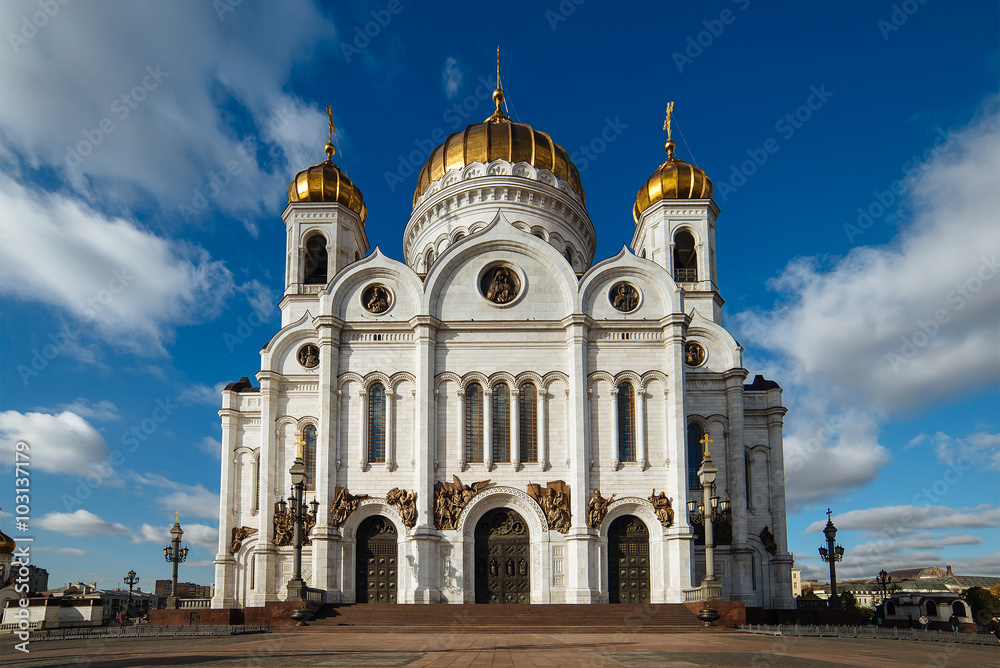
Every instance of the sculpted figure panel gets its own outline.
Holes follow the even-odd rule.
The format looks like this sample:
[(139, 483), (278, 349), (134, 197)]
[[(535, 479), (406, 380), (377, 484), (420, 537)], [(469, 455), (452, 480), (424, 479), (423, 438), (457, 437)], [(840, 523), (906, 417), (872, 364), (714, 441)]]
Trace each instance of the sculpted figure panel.
[[(293, 545), (294, 535), (294, 516), (291, 508), (286, 507), (284, 511), (280, 510), (279, 504), (275, 503), (273, 524), (274, 528), (274, 545), (279, 547)], [(309, 513), (302, 520), (302, 545), (307, 546), (311, 545), (310, 533), (316, 522), (315, 514)]]
[(230, 550), (230, 554), (235, 554), (240, 548), (244, 540), (253, 534), (257, 533), (258, 529), (253, 527), (241, 526), (241, 527), (232, 527)]
[(539, 484), (527, 484), (527, 492), (542, 508), (548, 523), (548, 527), (564, 534), (569, 530), (571, 523), (569, 488), (563, 480), (549, 482), (543, 489)]
[(460, 515), (466, 504), (481, 490), (489, 484), (490, 480), (481, 481), (468, 485), (464, 485), (457, 476), (453, 474), (453, 483), (439, 481), (435, 483), (434, 507), (434, 516), (435, 524), (438, 529), (455, 529)]
[(599, 489), (595, 489), (592, 497), (588, 502), (588, 511), (587, 522), (590, 527), (594, 528), (598, 528), (608, 512), (608, 507), (617, 494), (613, 494), (611, 498), (604, 498), (601, 494)]
[(406, 527), (413, 528), (416, 523), (417, 513), (415, 505), (416, 493), (411, 490), (402, 490), (397, 487), (389, 491), (386, 495), (386, 502), (397, 510), (400, 514)]
[(349, 515), (357, 509), (359, 501), (369, 497), (365, 494), (357, 495), (353, 495), (349, 493), (346, 487), (338, 486), (335, 489), (335, 498), (330, 510), (331, 517), (330, 522), (332, 527), (340, 527)]
[(674, 522), (674, 512), (672, 508), (672, 499), (666, 496), (665, 492), (656, 493), (654, 487), (652, 495), (648, 499), (653, 506), (659, 520), (664, 528), (669, 528)]

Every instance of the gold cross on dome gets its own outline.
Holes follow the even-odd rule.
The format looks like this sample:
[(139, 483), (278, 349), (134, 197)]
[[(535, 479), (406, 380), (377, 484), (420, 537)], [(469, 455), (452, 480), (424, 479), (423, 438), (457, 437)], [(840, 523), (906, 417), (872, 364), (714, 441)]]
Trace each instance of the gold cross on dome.
[(179, 523), (179, 511), (175, 510), (175, 523)]
[(671, 139), (672, 128), (671, 127), (671, 119), (673, 111), (674, 104), (673, 100), (667, 104), (666, 109), (666, 117), (664, 122), (663, 129), (667, 131), (668, 135), (668, 140)]
[(302, 455), (302, 448), (306, 443), (302, 438), (301, 434), (299, 434), (293, 444), (297, 446), (297, 453), (296, 457), (301, 459)]
[(332, 135), (335, 130), (334, 122), (332, 116), (332, 108), (330, 105), (326, 105), (326, 112), (328, 117), (329, 129), (329, 141), (333, 142), (332, 141)]
[(705, 446), (704, 455), (705, 457), (709, 457), (709, 445), (715, 442), (712, 440), (708, 433), (705, 433), (702, 438), (699, 442)]

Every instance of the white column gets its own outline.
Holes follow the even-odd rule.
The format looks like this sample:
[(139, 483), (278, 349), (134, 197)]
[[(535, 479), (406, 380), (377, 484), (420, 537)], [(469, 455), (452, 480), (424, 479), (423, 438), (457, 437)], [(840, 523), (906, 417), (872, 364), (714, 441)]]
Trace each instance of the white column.
[(434, 527), (433, 512), (434, 460), (432, 448), (436, 442), (436, 416), (432, 410), (434, 389), (436, 336), (439, 323), (435, 318), (420, 314), (410, 321), (415, 331), (415, 426), (413, 444), (414, 449), (416, 502), (418, 523), (410, 532), (410, 554), (416, 561), (415, 567), (417, 571), (411, 590), (402, 592), (404, 601), (416, 603), (436, 603), (441, 601), (440, 582), (441, 578), (439, 542), (442, 534)]
[(549, 456), (548, 421), (547, 420), (547, 388), (541, 385), (538, 389), (537, 419), (538, 419), (537, 429), (538, 443), (538, 459), (542, 471), (546, 470), (550, 467)]
[(612, 464), (613, 470), (617, 470), (620, 464), (620, 450), (618, 421), (619, 421), (617, 396), (619, 391), (619, 387), (615, 386), (610, 389), (610, 397), (612, 418), (610, 431), (611, 433), (611, 444)]
[(390, 472), (394, 469), (395, 461), (395, 446), (396, 442), (395, 427), (395, 387), (390, 386), (386, 388), (385, 405), (385, 428), (386, 432), (385, 439), (385, 464), (386, 470)]
[(636, 421), (635, 428), (637, 452), (637, 460), (641, 470), (645, 471), (648, 466), (648, 458), (646, 434), (645, 388), (641, 384), (637, 384), (635, 400), (636, 402)]
[(329, 508), (332, 503), (337, 480), (337, 472), (339, 460), (338, 445), (338, 421), (340, 393), (337, 389), (337, 380), (339, 373), (340, 335), (341, 322), (330, 316), (320, 316), (315, 319), (319, 335), (320, 360), (319, 375), (319, 421), (317, 438), (315, 499), (320, 503), (315, 526), (312, 531), (312, 576), (308, 584), (312, 587), (324, 591), (324, 602), (340, 602), (340, 591), (337, 585), (337, 565), (334, 555), (338, 553), (339, 530), (329, 527)]
[(358, 423), (361, 436), (359, 440), (360, 446), (359, 458), (361, 471), (365, 472), (368, 462), (368, 429), (367, 416), (368, 412), (366, 387), (358, 390), (359, 402), (359, 410)]
[(483, 395), (484, 428), (483, 441), (483, 459), (487, 472), (491, 469), (493, 462), (492, 413), (492, 388), (484, 388)]
[(690, 588), (692, 583), (693, 535), (687, 516), (686, 507), (689, 492), (687, 484), (687, 456), (686, 439), (687, 419), (684, 402), (685, 369), (683, 359), (683, 346), (686, 327), (690, 317), (678, 312), (664, 318), (664, 355), (663, 370), (668, 376), (666, 403), (667, 456), (670, 462), (666, 477), (667, 492), (674, 500), (675, 522), (666, 532), (667, 567), (665, 580), (667, 585), (666, 599), (668, 603), (679, 603), (684, 601), (684, 590)]
[(520, 463), (520, 421), (519, 417), (520, 413), (519, 401), (520, 389), (515, 386), (511, 388), (510, 399), (510, 414), (511, 418), (510, 423), (510, 434), (511, 462), (515, 471), (516, 471)]
[(239, 411), (231, 408), (239, 400), (236, 392), (228, 391), (223, 394), (223, 408), (219, 412), (222, 422), (219, 538), (218, 551), (214, 561), (215, 569), (215, 590), (211, 606), (215, 608), (228, 608), (236, 606), (236, 561), (229, 551), (232, 529), (235, 522), (228, 510), (237, 508), (240, 491), (236, 483), (236, 475), (234, 453)]
[(795, 603), (791, 595), (791, 576), (792, 558), (787, 549), (787, 534), (783, 455), (783, 420), (786, 410), (781, 404), (781, 390), (776, 388), (768, 391), (768, 408), (767, 413), (770, 455), (769, 459), (772, 496), (771, 505), (774, 538), (778, 548), (777, 554), (771, 558), (771, 570), (774, 580), (770, 605), (774, 608), (795, 608)]
[(277, 579), (277, 551), (273, 544), (273, 528), (275, 489), (281, 495), (283, 484), (283, 474), (278, 469), (278, 447), (275, 427), (277, 415), (277, 402), (281, 377), (278, 373), (262, 370), (257, 375), (260, 385), (261, 415), (260, 432), (260, 484), (261, 490), (260, 511), (258, 515), (258, 541), (256, 549), (256, 572), (253, 591), (248, 598), (247, 606), (262, 606), (265, 601), (279, 601), (277, 591), (284, 586)]

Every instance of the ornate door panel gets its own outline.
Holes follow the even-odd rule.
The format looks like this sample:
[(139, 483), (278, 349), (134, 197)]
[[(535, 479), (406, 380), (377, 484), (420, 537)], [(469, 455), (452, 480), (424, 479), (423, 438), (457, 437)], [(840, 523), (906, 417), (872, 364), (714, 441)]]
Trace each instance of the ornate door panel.
[(376, 516), (363, 521), (357, 530), (357, 546), (356, 599), (357, 603), (397, 603), (397, 533), (394, 525), (386, 517)]
[(519, 514), (511, 510), (501, 508), (489, 512), (478, 522), (475, 533), (475, 573), (476, 603), (530, 603), (530, 552), (529, 537), (526, 524)]
[(645, 523), (633, 516), (624, 516), (615, 520), (609, 529), (608, 553), (609, 557), (608, 571), (609, 603), (648, 603), (650, 598), (649, 553), (649, 536)]

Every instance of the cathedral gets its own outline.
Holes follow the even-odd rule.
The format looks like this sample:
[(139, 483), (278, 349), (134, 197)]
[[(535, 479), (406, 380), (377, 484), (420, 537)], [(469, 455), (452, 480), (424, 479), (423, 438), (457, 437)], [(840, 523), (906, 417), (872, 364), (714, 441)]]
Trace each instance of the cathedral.
[[(712, 198), (712, 183), (703, 170), (674, 157), (668, 129), (667, 158), (637, 191), (631, 249), (595, 262), (596, 238), (577, 167), (548, 134), (506, 116), (498, 77), (493, 115), (450, 136), (431, 153), (415, 185), (412, 213), (403, 233), (403, 262), (370, 250), (363, 193), (334, 162), (332, 116), (326, 161), (299, 172), (288, 187), (282, 326), (263, 348), (256, 385), (245, 376), (222, 392), (222, 448), (220, 542), (215, 564), (214, 608), (254, 607), (286, 599), (296, 560), (289, 497), (293, 463), (303, 467), (309, 513), (303, 523), (301, 574), (311, 595), (329, 603), (676, 603), (703, 600), (702, 579), (714, 571), (724, 599), (767, 608), (794, 608), (786, 533), (782, 438), (784, 409), (778, 384), (758, 376), (749, 383), (740, 345), (722, 325), (715, 250), (718, 207)], [(698, 471), (714, 461), (715, 485), (703, 491)], [(713, 568), (706, 568), (706, 533), (714, 549)]]

